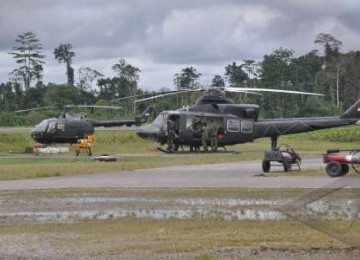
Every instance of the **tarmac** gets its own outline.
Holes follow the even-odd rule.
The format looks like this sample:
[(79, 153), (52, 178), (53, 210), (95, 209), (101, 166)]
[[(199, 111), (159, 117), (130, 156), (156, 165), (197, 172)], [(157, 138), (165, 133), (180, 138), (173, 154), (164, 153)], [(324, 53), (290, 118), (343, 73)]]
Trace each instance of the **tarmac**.
[(64, 176), (44, 178), (19, 180), (0, 181), (0, 191), (15, 190), (78, 188), (134, 187), (197, 187), (201, 188), (214, 187), (264, 188), (342, 188), (346, 187), (353, 188), (360, 188), (360, 176), (349, 176), (334, 178), (329, 177), (325, 172), (324, 165), (321, 158), (315, 158), (311, 159), (303, 159), (301, 169), (324, 169), (324, 176), (311, 176), (307, 177), (293, 176), (291, 171), (285, 176), (272, 176), (272, 172), (279, 172), (283, 171), (282, 167), (272, 167), (270, 173), (265, 174), (262, 172), (260, 160), (201, 165), (179, 166), (150, 169), (89, 174), (70, 176)]

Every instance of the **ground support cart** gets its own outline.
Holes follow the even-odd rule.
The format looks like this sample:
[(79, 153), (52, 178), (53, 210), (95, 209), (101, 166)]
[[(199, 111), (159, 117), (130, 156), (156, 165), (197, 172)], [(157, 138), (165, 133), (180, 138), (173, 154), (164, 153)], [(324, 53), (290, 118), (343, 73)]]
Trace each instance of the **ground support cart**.
[(302, 169), (300, 167), (301, 163), (301, 159), (300, 157), (290, 146), (286, 145), (281, 145), (281, 146), (273, 150), (265, 152), (263, 161), (262, 162), (262, 168), (265, 173), (269, 172), (272, 165), (275, 165), (271, 163), (273, 162), (280, 163), (283, 167), (285, 172), (287, 172), (291, 170), (292, 169), (292, 165), (297, 165), (299, 171), (300, 170)]
[(348, 173), (350, 168), (349, 165), (353, 168), (355, 172), (360, 174), (360, 150), (346, 150), (332, 149), (327, 151), (327, 153), (323, 155), (323, 161), (326, 165), (325, 169), (327, 174), (331, 177), (337, 177), (344, 176)]

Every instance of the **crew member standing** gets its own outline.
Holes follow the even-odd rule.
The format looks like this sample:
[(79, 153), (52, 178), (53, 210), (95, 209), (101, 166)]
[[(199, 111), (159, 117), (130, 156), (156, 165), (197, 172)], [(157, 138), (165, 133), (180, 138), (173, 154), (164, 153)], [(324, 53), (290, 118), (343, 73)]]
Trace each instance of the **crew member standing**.
[(205, 121), (202, 126), (201, 132), (202, 136), (201, 134), (202, 141), (203, 151), (208, 151), (208, 137), (209, 133), (207, 124), (206, 123)]
[(211, 120), (209, 127), (209, 138), (211, 149), (213, 152), (217, 151), (218, 146), (217, 137), (218, 127), (214, 120)]
[(172, 152), (174, 151), (175, 145), (175, 123), (170, 119), (172, 118), (168, 118), (167, 121), (167, 151)]

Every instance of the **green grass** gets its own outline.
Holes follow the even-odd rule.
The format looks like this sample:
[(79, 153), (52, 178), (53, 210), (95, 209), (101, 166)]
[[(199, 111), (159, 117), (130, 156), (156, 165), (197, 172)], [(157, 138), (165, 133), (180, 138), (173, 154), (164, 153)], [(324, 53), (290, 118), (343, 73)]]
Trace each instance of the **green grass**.
[(58, 176), (64, 176), (82, 174), (89, 174), (99, 172), (103, 172), (120, 171), (162, 167), (189, 164), (200, 164), (215, 163), (232, 162), (247, 159), (248, 154), (243, 156), (240, 154), (223, 154), (219, 155), (215, 154), (201, 154), (194, 156), (185, 155), (181, 156), (172, 156), (156, 153), (157, 154), (126, 156), (121, 156), (117, 162), (102, 163), (98, 162), (94, 162), (89, 158), (85, 157), (75, 158), (65, 158), (59, 157), (51, 158), (47, 157), (21, 158), (0, 159), (0, 180), (6, 180), (32, 178)]
[[(278, 141), (279, 145), (285, 143), (300, 151), (311, 154), (318, 153), (322, 153), (327, 149), (331, 148), (352, 149), (357, 149), (358, 145), (356, 141), (360, 141), (360, 134), (357, 126), (349, 127), (334, 129), (330, 129), (307, 133), (285, 136), (281, 136)], [(97, 131), (95, 135), (96, 140), (95, 153), (99, 154), (104, 153), (128, 153), (153, 152), (158, 145), (154, 142), (144, 140), (137, 136), (134, 131)], [(18, 132), (10, 133), (0, 132), (0, 154), (8, 154), (10, 151), (18, 153), (24, 152), (26, 146), (32, 146), (33, 142), (29, 133)], [(238, 151), (264, 151), (270, 149), (270, 138), (255, 139), (255, 142), (232, 146), (228, 146), (228, 149)]]
[[(231, 154), (198, 154), (194, 155), (184, 154), (163, 154), (156, 151), (157, 143), (144, 140), (137, 136), (134, 131), (98, 131), (96, 134), (96, 144), (94, 150), (94, 155), (107, 154), (120, 154), (120, 161), (112, 163), (94, 163), (84, 154), (78, 158), (74, 157), (74, 147), (70, 145), (70, 150), (69, 155), (27, 155), (23, 154), (26, 146), (31, 146), (33, 142), (28, 133), (0, 133), (0, 180), (20, 179), (69, 175), (82, 174), (90, 174), (96, 172), (103, 172), (129, 170), (188, 164), (201, 164), (227, 162), (243, 160), (256, 159), (261, 160), (263, 156), (263, 152), (270, 149), (270, 140), (267, 138), (258, 139), (251, 143), (241, 144), (227, 147), (228, 149), (239, 153)], [(293, 147), (302, 157), (311, 156), (320, 157), (328, 148), (353, 149), (358, 149), (358, 142), (332, 142), (325, 140), (314, 140), (313, 132), (308, 134), (304, 134), (285, 136), (279, 137), (279, 144), (286, 143)], [(325, 174), (318, 171), (309, 173), (307, 172), (290, 172), (291, 175), (312, 175), (316, 176)], [(357, 127), (351, 127), (344, 130), (357, 133)], [(337, 129), (331, 132), (335, 135), (342, 130)]]
[[(223, 248), (266, 248), (288, 250), (297, 250), (347, 248), (347, 245), (299, 222), (293, 221), (264, 222), (254, 221), (231, 222), (219, 220), (172, 220), (162, 221), (127, 218), (129, 219), (98, 221), (83, 221), (73, 224), (46, 224), (1, 225), (0, 235), (15, 234), (28, 234), (31, 243), (39, 243), (38, 238), (35, 234), (39, 235), (50, 244), (61, 250), (94, 256), (101, 255), (113, 255), (126, 253), (137, 254), (156, 254), (188, 252), (197, 254), (211, 251), (212, 249)], [(360, 227), (356, 226), (348, 234), (359, 239)], [(345, 222), (334, 222), (330, 224), (340, 227), (350, 224)]]

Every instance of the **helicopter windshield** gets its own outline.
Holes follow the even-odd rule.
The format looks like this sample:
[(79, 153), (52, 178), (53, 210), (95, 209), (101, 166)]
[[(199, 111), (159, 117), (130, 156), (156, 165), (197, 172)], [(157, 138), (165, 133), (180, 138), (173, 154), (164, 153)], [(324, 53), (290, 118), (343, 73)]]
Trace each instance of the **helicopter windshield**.
[(153, 122), (152, 124), (157, 127), (159, 128), (163, 127), (164, 123), (165, 125), (165, 120), (166, 114), (164, 113), (160, 113), (157, 117)]
[(35, 128), (38, 132), (39, 131), (45, 132), (47, 130), (49, 123), (49, 119), (45, 120), (42, 121), (42, 122), (35, 126)]
[(56, 126), (56, 122), (54, 121), (52, 121), (51, 123), (50, 121), (47, 131), (50, 132), (54, 131)]
[(47, 120), (43, 120), (42, 122), (35, 126), (33, 130), (39, 132), (52, 132), (56, 130), (57, 122), (56, 124), (56, 118), (54, 122), (54, 119), (45, 119)]

